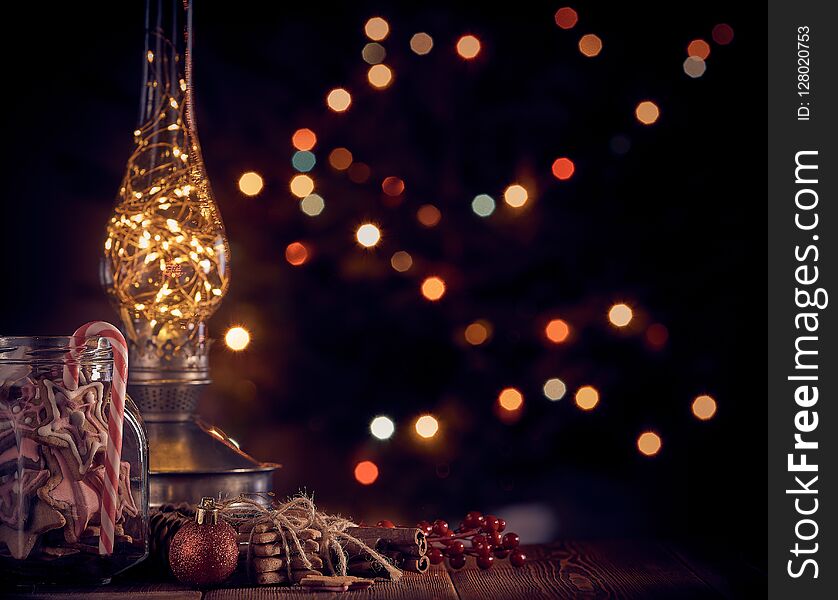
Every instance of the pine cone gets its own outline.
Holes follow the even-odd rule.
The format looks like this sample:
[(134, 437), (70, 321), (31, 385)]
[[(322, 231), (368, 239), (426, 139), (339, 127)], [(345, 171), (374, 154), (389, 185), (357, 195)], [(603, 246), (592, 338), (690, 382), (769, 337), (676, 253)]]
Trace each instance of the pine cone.
[(172, 538), (185, 523), (189, 522), (194, 514), (194, 507), (186, 504), (178, 505), (163, 505), (151, 512), (149, 520), (149, 563), (156, 567), (162, 567), (169, 573), (168, 553)]

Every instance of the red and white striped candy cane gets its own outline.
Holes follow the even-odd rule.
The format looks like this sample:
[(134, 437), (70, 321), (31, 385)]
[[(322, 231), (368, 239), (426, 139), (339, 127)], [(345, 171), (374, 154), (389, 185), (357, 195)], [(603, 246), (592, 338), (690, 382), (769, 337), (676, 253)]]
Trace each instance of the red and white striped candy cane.
[(94, 321), (79, 327), (73, 334), (63, 372), (63, 382), (67, 389), (74, 390), (78, 388), (79, 369), (78, 358), (85, 346), (87, 339), (91, 337), (103, 337), (109, 340), (112, 349), (114, 365), (111, 388), (111, 402), (108, 424), (108, 441), (106, 450), (105, 477), (100, 514), (101, 521), (99, 551), (103, 555), (108, 555), (113, 553), (116, 513), (118, 502), (118, 489), (120, 468), (126, 385), (128, 377), (128, 363), (127, 344), (123, 336), (116, 327), (106, 322)]

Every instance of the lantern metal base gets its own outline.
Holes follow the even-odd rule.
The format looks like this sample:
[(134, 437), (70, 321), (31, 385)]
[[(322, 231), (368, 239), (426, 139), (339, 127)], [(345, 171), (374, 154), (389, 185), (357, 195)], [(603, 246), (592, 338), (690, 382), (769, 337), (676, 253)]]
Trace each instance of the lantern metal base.
[(232, 441), (218, 429), (195, 418), (189, 420), (164, 422), (156, 421), (146, 422), (149, 445), (149, 503), (153, 508), (163, 504), (196, 503), (201, 497), (231, 498), (244, 493), (267, 492), (273, 490), (273, 474), (281, 465), (260, 462), (238, 449)]

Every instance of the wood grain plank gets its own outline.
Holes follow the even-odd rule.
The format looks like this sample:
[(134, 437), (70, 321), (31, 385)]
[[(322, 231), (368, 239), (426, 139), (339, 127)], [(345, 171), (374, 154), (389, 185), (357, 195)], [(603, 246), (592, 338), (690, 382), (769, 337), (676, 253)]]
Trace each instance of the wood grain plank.
[(672, 599), (719, 598), (719, 594), (656, 543), (637, 541), (599, 541), (587, 543), (567, 542), (545, 546), (525, 548), (530, 559), (524, 567), (515, 570), (507, 561), (498, 561), (492, 569), (483, 571), (467, 568), (452, 573), (451, 578), (461, 599), (505, 598), (538, 600), (556, 598)]
[(23, 600), (78, 600), (82, 599), (105, 600), (201, 600), (203, 594), (199, 591), (176, 583), (116, 584), (95, 588), (57, 588), (45, 586), (40, 586), (26, 592), (22, 591), (0, 590), (0, 594), (4, 599)]
[[(317, 600), (335, 599), (342, 600), (352, 600), (360, 598), (367, 600), (459, 600), (448, 572), (440, 566), (433, 566), (426, 574), (405, 573), (399, 582), (378, 582), (368, 590), (339, 593), (316, 593)], [(305, 591), (297, 587), (273, 586), (208, 590), (204, 595), (204, 600), (268, 600), (272, 599), (289, 600), (312, 600), (312, 592)]]
[(682, 544), (667, 543), (663, 546), (680, 560), (699, 577), (715, 589), (724, 597), (730, 599), (738, 598), (765, 597), (767, 593), (767, 574), (741, 558), (733, 556), (723, 548), (714, 548), (710, 550), (692, 545), (688, 547)]

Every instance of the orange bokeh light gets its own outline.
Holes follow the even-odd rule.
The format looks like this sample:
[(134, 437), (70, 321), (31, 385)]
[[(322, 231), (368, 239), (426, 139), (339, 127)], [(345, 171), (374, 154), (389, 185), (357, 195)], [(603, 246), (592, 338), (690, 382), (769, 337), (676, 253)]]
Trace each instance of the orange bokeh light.
[(660, 451), (662, 444), (660, 436), (653, 432), (650, 431), (642, 433), (638, 438), (637, 443), (638, 450), (643, 454), (647, 456), (652, 456), (656, 454)]
[(596, 407), (600, 400), (598, 391), (592, 386), (583, 386), (578, 389), (575, 396), (575, 402), (578, 407), (584, 410), (589, 411)]
[(295, 148), (301, 151), (307, 151), (312, 149), (316, 144), (317, 138), (315, 133), (311, 129), (305, 128), (300, 128), (292, 135), (292, 143)]
[(481, 49), (481, 44), (478, 38), (472, 35), (463, 35), (458, 41), (456, 46), (458, 54), (463, 58), (469, 60), (474, 59), (479, 53)]
[(658, 119), (660, 115), (660, 109), (654, 102), (647, 100), (648, 101), (643, 101), (638, 104), (635, 111), (636, 118), (644, 125), (650, 125), (655, 123)]
[(285, 255), (287, 262), (293, 266), (299, 266), (304, 264), (309, 258), (309, 253), (307, 247), (303, 244), (299, 242), (293, 242), (286, 247)]
[(552, 165), (552, 172), (555, 177), (560, 180), (567, 180), (571, 178), (575, 170), (575, 166), (572, 160), (566, 157), (562, 157), (555, 160)]
[(690, 42), (687, 49), (688, 56), (703, 59), (701, 60), (706, 60), (710, 54), (710, 45), (702, 39), (697, 39)]
[(692, 402), (692, 412), (699, 420), (709, 420), (714, 416), (717, 410), (717, 403), (710, 395), (700, 395)]
[(581, 37), (578, 46), (581, 53), (588, 57), (594, 57), (600, 54), (603, 46), (601, 38), (594, 34), (586, 34)]
[(332, 167), (338, 170), (345, 170), (349, 168), (353, 160), (353, 155), (348, 149), (341, 147), (333, 149), (329, 156), (329, 161)]
[(420, 207), (417, 212), (417, 219), (424, 227), (435, 227), (440, 221), (442, 217), (441, 213), (437, 207), (431, 204), (427, 204)]
[(468, 325), (464, 331), (464, 339), (470, 344), (475, 346), (480, 345), (486, 342), (491, 334), (491, 326), (487, 321), (479, 320)]
[(442, 298), (446, 291), (446, 286), (444, 281), (442, 278), (435, 276), (431, 276), (424, 280), (421, 285), (421, 294), (427, 299), (431, 301), (437, 301)]
[(405, 185), (403, 180), (398, 177), (392, 176), (387, 176), (382, 183), (382, 191), (389, 196), (399, 196), (405, 191)]
[(350, 93), (346, 90), (342, 88), (336, 88), (331, 90), (327, 96), (327, 104), (330, 109), (336, 112), (345, 112), (351, 104), (352, 100)]
[(355, 479), (362, 485), (370, 485), (378, 479), (379, 475), (379, 470), (377, 466), (374, 462), (367, 460), (358, 463), (354, 470)]
[(561, 28), (566, 30), (574, 27), (578, 21), (578, 14), (573, 8), (567, 7), (562, 7), (555, 14), (555, 23)]
[(506, 388), (500, 392), (498, 399), (498, 403), (503, 410), (510, 411), (516, 411), (522, 408), (524, 401), (523, 394), (518, 390), (514, 388)]
[(563, 319), (554, 319), (549, 321), (545, 328), (545, 334), (549, 341), (557, 344), (565, 342), (569, 336), (570, 330), (569, 326)]

